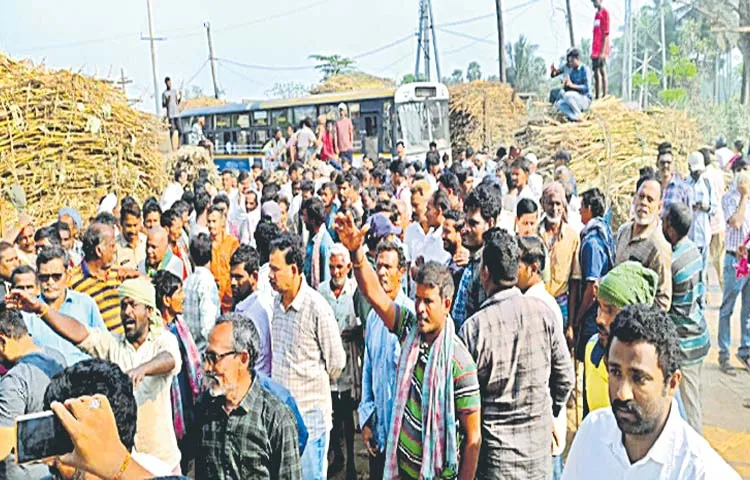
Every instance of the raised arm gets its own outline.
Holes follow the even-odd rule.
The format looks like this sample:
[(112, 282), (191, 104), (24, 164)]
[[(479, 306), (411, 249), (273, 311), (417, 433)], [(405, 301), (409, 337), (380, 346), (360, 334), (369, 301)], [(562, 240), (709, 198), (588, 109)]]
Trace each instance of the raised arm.
[(88, 336), (88, 331), (85, 326), (74, 319), (58, 312), (24, 291), (14, 290), (5, 297), (7, 307), (38, 315), (58, 334), (75, 345), (77, 345), (84, 341)]
[(359, 289), (389, 330), (393, 331), (396, 327), (396, 305), (386, 293), (380, 284), (376, 273), (365, 257), (363, 246), (363, 239), (369, 228), (365, 225), (361, 230), (356, 226), (351, 212), (337, 214), (335, 221), (335, 228), (341, 242), (350, 252), (355, 275)]

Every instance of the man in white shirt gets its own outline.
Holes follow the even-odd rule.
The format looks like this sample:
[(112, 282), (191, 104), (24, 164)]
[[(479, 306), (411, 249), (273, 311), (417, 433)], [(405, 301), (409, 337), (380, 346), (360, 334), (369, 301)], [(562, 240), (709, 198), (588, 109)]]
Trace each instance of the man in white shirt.
[(525, 158), (529, 161), (530, 165), (530, 169), (528, 183), (530, 188), (533, 193), (537, 198), (541, 197), (544, 184), (543, 178), (536, 170), (539, 161), (537, 156), (533, 153), (525, 154)]
[(680, 417), (674, 396), (681, 380), (679, 368), (679, 343), (676, 327), (666, 314), (654, 306), (634, 305), (625, 307), (617, 316), (610, 328), (610, 340), (607, 355), (611, 409), (599, 409), (586, 417), (575, 438), (567, 460), (563, 479), (625, 478), (640, 479), (740, 479), (739, 475), (712, 449), (708, 443)]
[(715, 153), (718, 164), (721, 169), (729, 170), (729, 164), (731, 160), (735, 154), (732, 150), (727, 147), (727, 142), (725, 136), (720, 136), (716, 139), (715, 146)]
[(721, 203), (722, 198), (726, 192), (726, 186), (724, 176), (724, 172), (712, 161), (710, 149), (706, 147), (700, 150), (703, 156), (706, 169), (704, 176), (708, 181), (711, 187), (711, 193), (713, 201), (718, 207), (715, 213), (711, 218), (711, 226), (710, 255), (713, 265), (716, 270), (721, 288), (723, 289), (724, 284), (723, 277), (723, 266), (725, 243), (726, 221)]
[(706, 168), (703, 154), (699, 152), (692, 152), (688, 157), (690, 176), (687, 180), (688, 185), (693, 189), (693, 215), (689, 233), (689, 237), (697, 246), (703, 258), (702, 282), (707, 286), (707, 272), (709, 261), (709, 248), (712, 236), (711, 219), (719, 208), (712, 191), (711, 185), (705, 174)]

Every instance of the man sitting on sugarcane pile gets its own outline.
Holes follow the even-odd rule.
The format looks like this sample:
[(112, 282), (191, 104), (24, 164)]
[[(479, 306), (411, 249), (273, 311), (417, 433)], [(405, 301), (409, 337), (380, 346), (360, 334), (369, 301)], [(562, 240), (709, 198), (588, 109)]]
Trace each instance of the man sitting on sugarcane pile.
[(551, 74), (552, 78), (563, 75), (563, 90), (555, 89), (550, 93), (550, 100), (554, 105), (568, 120), (576, 122), (581, 120), (581, 114), (589, 109), (592, 101), (590, 89), (591, 79), (591, 73), (588, 67), (582, 63), (580, 53), (577, 48), (570, 48), (566, 54), (566, 65), (559, 69), (552, 67)]

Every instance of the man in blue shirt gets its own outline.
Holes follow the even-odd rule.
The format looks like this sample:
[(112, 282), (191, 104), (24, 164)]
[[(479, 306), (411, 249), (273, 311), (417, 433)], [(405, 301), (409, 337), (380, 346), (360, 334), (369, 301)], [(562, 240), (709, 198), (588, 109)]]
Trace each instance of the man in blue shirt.
[(567, 57), (567, 63), (570, 68), (563, 81), (563, 86), (564, 92), (562, 96), (554, 105), (568, 120), (576, 122), (581, 120), (582, 113), (588, 110), (591, 104), (590, 81), (591, 76), (588, 67), (582, 63), (579, 50), (575, 48), (568, 50)]
[[(35, 279), (38, 283), (38, 288), (41, 292), (39, 299), (51, 308), (61, 314), (67, 316), (92, 329), (104, 329), (105, 325), (95, 301), (89, 296), (67, 288), (68, 274), (67, 269), (68, 263), (67, 254), (61, 247), (53, 246), (42, 249), (37, 256), (37, 274)], [(57, 349), (63, 356), (68, 366), (89, 358), (90, 357), (78, 348), (55, 332), (38, 315), (23, 313), (30, 334), (37, 345)], [(32, 276), (33, 271), (25, 275)]]

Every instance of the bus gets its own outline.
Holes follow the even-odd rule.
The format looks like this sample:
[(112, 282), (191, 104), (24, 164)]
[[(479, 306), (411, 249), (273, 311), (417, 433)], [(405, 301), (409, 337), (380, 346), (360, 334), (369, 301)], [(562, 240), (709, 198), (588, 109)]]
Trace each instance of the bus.
[(431, 143), (435, 143), (440, 154), (450, 154), (448, 88), (441, 83), (418, 82), (394, 88), (383, 88), (312, 95), (300, 98), (257, 101), (246, 101), (218, 106), (187, 109), (180, 113), (183, 130), (183, 144), (186, 144), (191, 127), (200, 115), (205, 117), (204, 133), (214, 144), (214, 162), (221, 172), (225, 169), (250, 170), (255, 161), (264, 159), (263, 148), (273, 134), (274, 128), (279, 128), (287, 139), (287, 126), (297, 128), (301, 120), (308, 117), (315, 123), (320, 114), (334, 120), (338, 119), (337, 107), (341, 103), (345, 103), (354, 126), (354, 166), (359, 165), (364, 154), (373, 159), (380, 157), (390, 158), (395, 155), (397, 142), (403, 141), (408, 162), (423, 161)]

